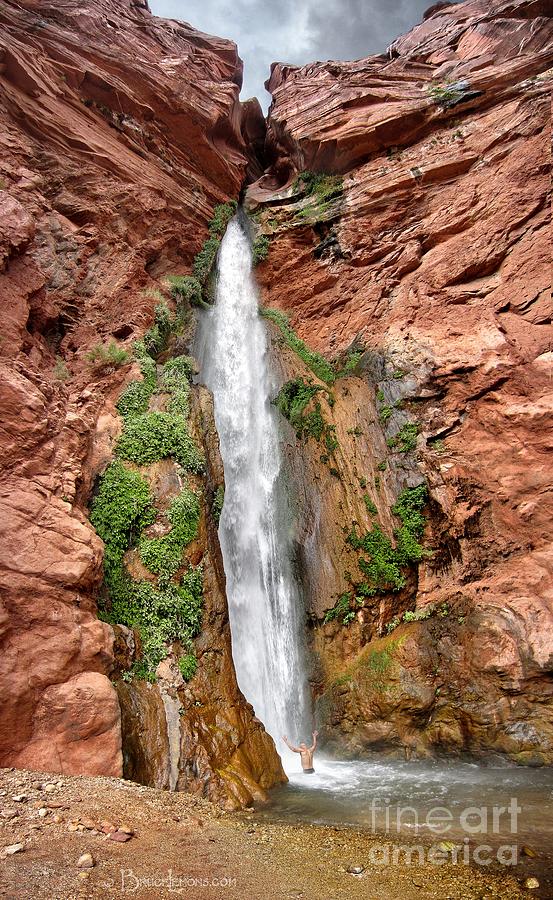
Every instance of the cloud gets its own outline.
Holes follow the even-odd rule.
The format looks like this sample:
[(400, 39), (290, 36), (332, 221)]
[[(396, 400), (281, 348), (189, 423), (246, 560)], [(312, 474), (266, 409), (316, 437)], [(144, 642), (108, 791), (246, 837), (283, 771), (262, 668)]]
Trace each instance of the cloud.
[(431, 5), (431, 0), (327, 0), (257, 0), (179, 0), (149, 0), (153, 14), (182, 20), (205, 32), (232, 39), (236, 42), (245, 65), (242, 98), (257, 95), (265, 108), (270, 100), (264, 89), (264, 82), (269, 76), (270, 64), (275, 61), (299, 65), (318, 60), (358, 58), (383, 51), (397, 36), (405, 32), (420, 20), (425, 9)]

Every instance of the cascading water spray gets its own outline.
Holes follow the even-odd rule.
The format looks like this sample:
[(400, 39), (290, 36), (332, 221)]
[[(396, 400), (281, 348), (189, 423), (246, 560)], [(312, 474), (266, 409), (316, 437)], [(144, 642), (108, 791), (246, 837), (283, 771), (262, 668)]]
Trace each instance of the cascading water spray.
[(257, 292), (252, 272), (251, 244), (237, 217), (229, 225), (219, 252), (216, 303), (203, 319), (199, 338), (203, 380), (214, 394), (215, 415), (225, 472), (225, 497), (219, 531), (227, 583), (234, 660), (239, 686), (275, 741), (287, 769), (298, 770), (300, 758), (285, 749), (280, 736), (287, 734), (293, 742), (308, 737), (311, 723), (300, 640), (301, 628), (300, 599), (292, 574), (288, 511), (282, 481), (277, 414), (269, 399), (275, 391), (267, 367), (267, 339), (264, 323), (259, 317)]

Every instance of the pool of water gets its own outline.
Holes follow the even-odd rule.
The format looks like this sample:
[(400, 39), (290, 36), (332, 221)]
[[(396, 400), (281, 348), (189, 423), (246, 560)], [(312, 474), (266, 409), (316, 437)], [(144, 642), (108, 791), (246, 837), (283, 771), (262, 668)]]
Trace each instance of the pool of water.
[[(495, 850), (502, 845), (515, 846), (519, 865), (518, 871), (539, 871), (543, 889), (538, 895), (550, 896), (542, 879), (553, 875), (553, 770), (518, 767), (508, 764), (481, 765), (471, 762), (338, 761), (317, 757), (315, 775), (304, 775), (298, 765), (297, 771), (289, 771), (289, 784), (271, 791), (271, 804), (255, 812), (257, 817), (280, 821), (299, 821), (325, 825), (348, 826), (389, 837), (391, 842), (422, 837), (425, 842), (456, 841), (460, 847), (490, 844)], [(521, 852), (524, 845), (537, 853), (537, 859), (530, 859)]]

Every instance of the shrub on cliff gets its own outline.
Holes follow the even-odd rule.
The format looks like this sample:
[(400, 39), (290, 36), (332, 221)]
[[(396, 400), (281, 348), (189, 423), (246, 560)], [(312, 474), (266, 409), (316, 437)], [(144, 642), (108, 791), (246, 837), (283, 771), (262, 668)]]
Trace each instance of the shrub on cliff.
[(307, 346), (296, 334), (291, 326), (285, 313), (276, 309), (260, 307), (260, 314), (278, 326), (285, 342), (304, 362), (319, 379), (332, 386), (336, 377), (332, 366), (322, 355), (310, 350)]
[(173, 275), (166, 278), (170, 286), (170, 290), (173, 297), (177, 302), (186, 301), (192, 306), (197, 306), (202, 307), (206, 305), (202, 298), (202, 287), (200, 281), (196, 278), (192, 276), (183, 276)]
[(204, 460), (188, 431), (186, 418), (180, 414), (156, 411), (144, 413), (130, 418), (126, 421), (125, 428), (116, 447), (116, 453), (122, 459), (128, 460), (139, 465), (145, 465), (171, 456), (188, 471), (199, 473), (203, 471)]
[(91, 363), (94, 368), (100, 370), (115, 369), (129, 362), (132, 356), (124, 349), (120, 347), (114, 340), (108, 343), (100, 344), (95, 345), (86, 355), (87, 360)]
[(166, 516), (172, 527), (168, 534), (158, 538), (141, 537), (139, 545), (139, 552), (142, 563), (153, 573), (166, 580), (172, 577), (178, 570), (182, 563), (184, 549), (197, 537), (200, 514), (200, 505), (198, 495), (186, 486), (181, 494), (172, 501)]
[(356, 550), (360, 551), (364, 554), (359, 560), (359, 567), (368, 579), (356, 588), (358, 595), (371, 596), (378, 592), (388, 590), (399, 590), (405, 586), (406, 580), (402, 570), (409, 565), (417, 563), (430, 553), (419, 543), (425, 527), (425, 520), (423, 509), (427, 499), (427, 490), (424, 484), (414, 488), (406, 488), (400, 495), (396, 503), (392, 508), (392, 513), (400, 519), (401, 526), (395, 529), (394, 534), (396, 543), (395, 547), (376, 522), (370, 531), (359, 537), (353, 529), (348, 538), (348, 543)]
[(270, 241), (267, 235), (260, 235), (253, 241), (252, 252), (252, 263), (254, 267), (267, 258), (269, 253)]

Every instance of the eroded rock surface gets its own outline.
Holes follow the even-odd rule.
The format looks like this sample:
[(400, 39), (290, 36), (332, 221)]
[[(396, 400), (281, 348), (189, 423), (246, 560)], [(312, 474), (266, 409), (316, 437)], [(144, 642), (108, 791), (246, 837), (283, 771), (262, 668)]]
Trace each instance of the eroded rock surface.
[[(271, 241), (268, 259), (257, 268), (265, 304), (287, 311), (300, 339), (329, 358), (359, 344), (366, 350), (352, 376), (337, 380), (334, 407), (323, 410), (337, 430), (339, 445), (330, 464), (320, 462), (321, 448), (311, 439), (293, 444), (295, 489), (304, 503), (298, 526), (317, 665), (312, 675), (327, 739), (358, 754), (374, 747), (403, 747), (423, 754), (436, 751), (504, 752), (520, 762), (552, 763), (553, 559), (551, 540), (551, 340), (550, 146), (553, 21), (548, 3), (475, 1), (436, 9), (408, 35), (397, 40), (385, 55), (349, 63), (317, 63), (300, 69), (275, 64), (269, 84), (273, 94), (267, 144), (273, 166), (248, 192), (248, 204)], [(355, 520), (363, 531), (371, 523), (361, 497), (366, 492), (388, 536), (397, 525), (389, 510), (401, 490), (425, 480), (429, 489), (425, 543), (434, 553), (409, 574), (406, 588), (367, 600), (348, 626), (322, 622), (324, 614), (360, 575), (343, 538)], [(343, 176), (342, 186), (310, 195), (295, 179), (303, 169)], [(401, 453), (397, 434), (409, 422), (419, 430), (414, 447)], [(432, 609), (428, 620), (402, 624), (386, 638), (392, 618)], [(310, 375), (300, 363), (286, 364), (284, 378)]]
[[(102, 577), (102, 544), (88, 522), (87, 507), (96, 477), (106, 468), (122, 426), (113, 406), (124, 384), (138, 373), (129, 364), (94, 366), (87, 357), (92, 348), (114, 341), (127, 350), (152, 322), (160, 276), (187, 272), (203, 241), (214, 205), (238, 194), (247, 168), (259, 166), (244, 140), (263, 143), (264, 123), (255, 103), (244, 112), (238, 101), (242, 65), (232, 42), (199, 33), (186, 24), (152, 18), (146, 2), (11, 2), (0, 8), (0, 296), (4, 313), (0, 346), (2, 487), (0, 576), (3, 590), (0, 617), (0, 763), (68, 773), (122, 774), (121, 723), (116, 692), (110, 678), (134, 641), (117, 633), (97, 618), (96, 599)], [(261, 791), (283, 775), (274, 748), (237, 689), (232, 663), (223, 583), (212, 576), (214, 600), (206, 619), (205, 648), (218, 647), (203, 682), (205, 695), (210, 677), (209, 727), (215, 735), (228, 714), (224, 749), (217, 748), (216, 763), (239, 770), (251, 788), (240, 797)], [(167, 750), (158, 733), (147, 748), (152, 757), (145, 763), (136, 752), (131, 774), (167, 787)], [(204, 760), (193, 769), (207, 791), (216, 753), (205, 737), (191, 736), (187, 731), (191, 759), (201, 742)], [(157, 729), (159, 711), (152, 702), (139, 724)], [(225, 798), (218, 775), (212, 793)], [(128, 762), (131, 723), (124, 745)], [(133, 717), (124, 709), (125, 728)]]

